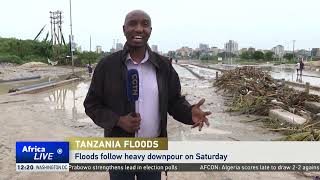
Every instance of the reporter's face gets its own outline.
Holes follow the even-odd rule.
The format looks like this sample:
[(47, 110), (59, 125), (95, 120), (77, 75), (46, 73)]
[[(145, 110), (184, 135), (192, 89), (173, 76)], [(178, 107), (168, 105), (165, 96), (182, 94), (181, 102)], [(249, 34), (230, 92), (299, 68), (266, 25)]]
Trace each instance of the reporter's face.
[(129, 14), (126, 19), (123, 27), (123, 31), (125, 36), (127, 40), (128, 45), (132, 47), (143, 47), (146, 45), (151, 34), (152, 29), (151, 24), (151, 20), (147, 14), (141, 12), (137, 12), (135, 13)]

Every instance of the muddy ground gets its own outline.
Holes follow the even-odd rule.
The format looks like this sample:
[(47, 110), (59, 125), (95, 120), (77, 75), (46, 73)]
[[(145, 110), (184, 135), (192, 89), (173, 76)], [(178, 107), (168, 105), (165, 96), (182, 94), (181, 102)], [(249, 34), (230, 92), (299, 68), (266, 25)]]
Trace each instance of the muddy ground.
[[(0, 80), (7, 80), (11, 79), (28, 77), (37, 76), (41, 76), (41, 78), (46, 78), (51, 77), (51, 78), (72, 73), (72, 67), (70, 66), (53, 66), (42, 63), (38, 63), (32, 62), (31, 63), (27, 63), (22, 65), (13, 64), (9, 63), (0, 63)], [(74, 68), (75, 72), (77, 72), (82, 71), (87, 69), (84, 67), (76, 67)]]
[[(107, 173), (97, 172), (84, 173), (80, 172), (62, 173), (37, 173), (15, 172), (15, 141), (62, 141), (66, 137), (75, 136), (90, 137), (102, 137), (103, 133), (102, 129), (93, 124), (89, 118), (85, 115), (82, 104), (86, 94), (90, 81), (72, 84), (68, 86), (38, 94), (12, 96), (4, 95), (0, 95), (0, 128), (0, 179), (44, 179), (48, 180), (55, 179), (108, 179)], [(192, 104), (197, 102), (201, 98), (207, 99), (202, 109), (209, 110), (213, 113), (209, 118), (211, 126), (205, 128), (200, 132), (196, 129), (192, 129), (188, 126), (179, 123), (169, 118), (168, 126), (169, 140), (179, 140), (190, 141), (205, 140), (230, 141), (239, 140), (243, 141), (248, 140), (270, 140), (281, 136), (281, 134), (276, 133), (266, 130), (261, 122), (244, 123), (255, 118), (255, 116), (235, 115), (225, 112), (227, 108), (224, 104), (223, 94), (215, 91), (210, 78), (199, 80), (183, 68), (179, 66), (175, 67), (181, 78), (183, 93)], [(191, 179), (204, 180), (259, 179), (281, 179), (285, 180), (290, 179), (312, 179), (311, 174), (307, 177), (298, 173), (286, 172), (182, 172), (168, 172), (168, 179), (179, 180)]]

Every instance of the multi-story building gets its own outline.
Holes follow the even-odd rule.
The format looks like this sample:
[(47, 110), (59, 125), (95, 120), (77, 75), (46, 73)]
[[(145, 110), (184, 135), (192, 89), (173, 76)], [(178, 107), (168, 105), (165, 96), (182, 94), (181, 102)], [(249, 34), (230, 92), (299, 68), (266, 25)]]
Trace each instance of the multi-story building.
[(246, 48), (241, 48), (239, 52), (241, 54), (248, 51), (248, 49)]
[(304, 49), (300, 49), (302, 50), (299, 50), (296, 52), (295, 53), (297, 57), (306, 59), (306, 58), (310, 56), (310, 52)]
[(156, 45), (152, 45), (151, 47), (152, 51), (158, 53), (158, 46)]
[(278, 58), (283, 58), (284, 54), (285, 54), (284, 47), (285, 46), (279, 45), (276, 46), (272, 48), (272, 52), (273, 52), (275, 57)]
[(311, 52), (311, 56), (314, 57), (320, 57), (320, 48), (312, 48)]
[(102, 53), (102, 46), (98, 45), (96, 47), (96, 53)]
[(224, 53), (225, 51), (225, 49), (218, 49), (218, 53)]
[(219, 51), (218, 47), (212, 47), (210, 48), (208, 54), (209, 52), (209, 55), (213, 56), (217, 56), (219, 52)]
[(112, 53), (116, 52), (115, 48), (112, 47), (110, 50), (110, 53)]
[(226, 43), (225, 42), (224, 48), (225, 46), (225, 52), (227, 53), (238, 54), (238, 43), (236, 41), (230, 40)]
[(190, 57), (193, 51), (193, 49), (185, 46), (186, 47), (179, 48), (181, 49), (176, 50), (176, 55), (182, 57)]
[(121, 43), (116, 43), (116, 46), (115, 51), (119, 51), (123, 49), (123, 44)]
[(248, 52), (253, 53), (257, 50), (254, 49), (256, 48), (250, 47), (248, 48)]
[(199, 46), (199, 51), (206, 52), (210, 51), (209, 50), (209, 45), (208, 44), (204, 44), (200, 43)]

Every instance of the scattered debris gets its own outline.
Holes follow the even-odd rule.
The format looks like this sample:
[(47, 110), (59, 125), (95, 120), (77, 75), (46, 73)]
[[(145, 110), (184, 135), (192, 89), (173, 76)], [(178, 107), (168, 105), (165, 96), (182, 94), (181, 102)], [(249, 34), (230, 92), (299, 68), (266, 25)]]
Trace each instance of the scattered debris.
[(300, 111), (306, 111), (304, 105), (305, 101), (311, 101), (318, 102), (320, 101), (320, 97), (316, 95), (308, 94), (305, 92), (298, 91), (288, 87), (282, 82), (273, 79), (268, 73), (261, 70), (253, 67), (245, 66), (246, 67), (237, 68), (233, 70), (225, 71), (213, 84), (218, 87), (218, 90), (223, 90), (233, 95), (231, 103), (231, 111), (239, 111), (243, 113), (255, 114), (260, 115), (268, 115), (270, 108), (275, 108), (279, 107), (290, 112), (294, 111), (294, 114), (301, 115)]
[(249, 114), (253, 114), (265, 116), (269, 114), (270, 109), (283, 109), (299, 116), (304, 117), (307, 121), (301, 125), (295, 125), (279, 121), (268, 117), (263, 119), (263, 121), (267, 126), (272, 127), (271, 131), (279, 131), (290, 136), (279, 139), (280, 140), (297, 140), (319, 141), (320, 129), (320, 124), (319, 120), (315, 114), (307, 110), (305, 106), (305, 101), (316, 102), (320, 102), (320, 96), (309, 94), (305, 92), (298, 91), (285, 85), (284, 82), (275, 80), (270, 76), (270, 74), (254, 67), (244, 66), (236, 69), (225, 71), (222, 76), (218, 77), (214, 84), (220, 90), (222, 90), (233, 97), (229, 97), (227, 102), (230, 107), (229, 111), (234, 111)]

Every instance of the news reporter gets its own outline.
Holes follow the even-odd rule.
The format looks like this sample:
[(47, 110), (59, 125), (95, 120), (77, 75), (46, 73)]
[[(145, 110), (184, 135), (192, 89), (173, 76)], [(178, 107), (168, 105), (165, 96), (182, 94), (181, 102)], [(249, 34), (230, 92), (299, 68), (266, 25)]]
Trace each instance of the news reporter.
[[(182, 123), (198, 127), (200, 131), (204, 124), (209, 124), (207, 117), (211, 112), (203, 112), (200, 107), (206, 101), (202, 98), (198, 103), (192, 106), (181, 94), (181, 87), (179, 78), (168, 58), (151, 51), (147, 43), (152, 31), (151, 20), (148, 14), (140, 10), (136, 10), (127, 14), (125, 20), (123, 27), (123, 31), (127, 41), (123, 50), (114, 53), (103, 58), (98, 64), (94, 72), (91, 84), (84, 102), (85, 112), (97, 125), (103, 128), (105, 137), (167, 137), (167, 112), (176, 120)], [(136, 69), (139, 73), (139, 98), (136, 109), (139, 109), (135, 116), (132, 115), (132, 108), (133, 104), (128, 100), (127, 93), (127, 85), (128, 81), (127, 74), (129, 69)], [(161, 172), (143, 173), (124, 173), (110, 172), (111, 179), (133, 179), (135, 174), (140, 179), (161, 179)]]

